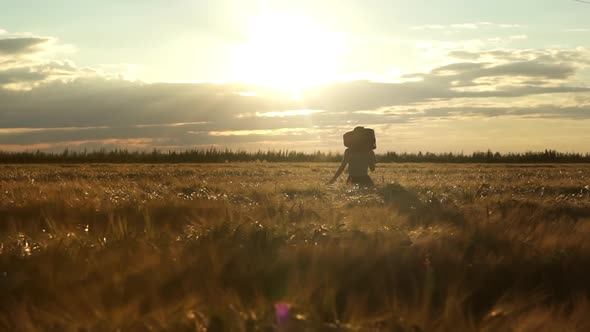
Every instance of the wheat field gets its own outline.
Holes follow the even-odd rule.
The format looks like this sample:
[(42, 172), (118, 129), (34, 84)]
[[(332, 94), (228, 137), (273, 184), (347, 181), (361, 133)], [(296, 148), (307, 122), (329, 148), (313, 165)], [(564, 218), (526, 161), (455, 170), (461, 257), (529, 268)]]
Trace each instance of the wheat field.
[(0, 165), (0, 330), (11, 331), (590, 331), (590, 242), (590, 165), (505, 165), (381, 164), (372, 176), (377, 186), (374, 190), (347, 187), (342, 179), (333, 186), (324, 185), (338, 165), (334, 163), (256, 163), (140, 165), (89, 164), (83, 165)]

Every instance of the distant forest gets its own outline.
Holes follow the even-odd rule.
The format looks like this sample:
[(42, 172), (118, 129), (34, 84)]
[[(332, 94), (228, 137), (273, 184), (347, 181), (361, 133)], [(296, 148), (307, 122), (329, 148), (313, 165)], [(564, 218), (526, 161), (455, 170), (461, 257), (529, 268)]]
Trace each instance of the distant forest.
[[(0, 151), (0, 163), (6, 164), (31, 163), (213, 163), (236, 162), (339, 162), (342, 158), (342, 153), (318, 152), (308, 153), (284, 150), (257, 151), (257, 152), (225, 150), (212, 148), (201, 150), (173, 151), (132, 151), (124, 150), (72, 151), (66, 150), (60, 153), (40, 152), (8, 152)], [(546, 150), (539, 152), (511, 153), (503, 153), (488, 151), (468, 154), (458, 153), (435, 153), (425, 152), (411, 153), (387, 152), (383, 154), (377, 154), (377, 161), (384, 163), (533, 163), (590, 163), (590, 153), (565, 153), (552, 150)]]

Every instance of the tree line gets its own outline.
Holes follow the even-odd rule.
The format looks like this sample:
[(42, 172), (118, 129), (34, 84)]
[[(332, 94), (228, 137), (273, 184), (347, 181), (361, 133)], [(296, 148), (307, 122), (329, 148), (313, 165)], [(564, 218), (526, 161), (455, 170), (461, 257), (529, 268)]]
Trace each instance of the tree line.
[[(249, 151), (210, 148), (206, 149), (179, 151), (163, 151), (159, 150), (147, 151), (130, 151), (125, 149), (85, 151), (71, 151), (66, 149), (62, 152), (44, 152), (40, 151), (14, 152), (0, 151), (0, 162), (5, 164), (12, 163), (214, 163), (237, 162), (339, 162), (342, 158), (342, 153), (322, 152), (301, 152), (285, 150)], [(513, 163), (590, 163), (590, 153), (559, 152), (554, 150), (534, 151), (519, 153), (505, 153), (488, 151), (482, 152), (465, 153), (397, 152), (388, 152), (381, 154), (377, 154), (377, 161), (384, 163)]]

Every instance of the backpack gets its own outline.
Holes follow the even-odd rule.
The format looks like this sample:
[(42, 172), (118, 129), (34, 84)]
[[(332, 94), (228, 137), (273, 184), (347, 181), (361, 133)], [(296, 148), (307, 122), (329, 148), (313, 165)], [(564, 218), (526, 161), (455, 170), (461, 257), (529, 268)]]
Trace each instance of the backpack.
[(357, 150), (372, 150), (376, 149), (376, 142), (375, 133), (373, 129), (366, 128), (359, 126), (355, 127), (353, 131), (348, 132), (343, 135), (343, 139), (345, 147)]

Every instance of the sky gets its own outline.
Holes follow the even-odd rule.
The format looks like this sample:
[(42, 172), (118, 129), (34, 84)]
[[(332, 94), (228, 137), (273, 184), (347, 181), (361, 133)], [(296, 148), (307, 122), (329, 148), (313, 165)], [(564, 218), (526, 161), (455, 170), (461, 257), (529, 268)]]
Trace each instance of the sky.
[(118, 148), (176, 150), (213, 147), (251, 150), (284, 149), (303, 151), (342, 151), (342, 134), (358, 125), (376, 129), (378, 152), (462, 152), (485, 151), (518, 152), (551, 149), (567, 152), (590, 152), (590, 31), (590, 2), (569, 0), (419, 1), (382, 0), (346, 1), (151, 0), (53, 1), (0, 0), (0, 150), (8, 151)]

